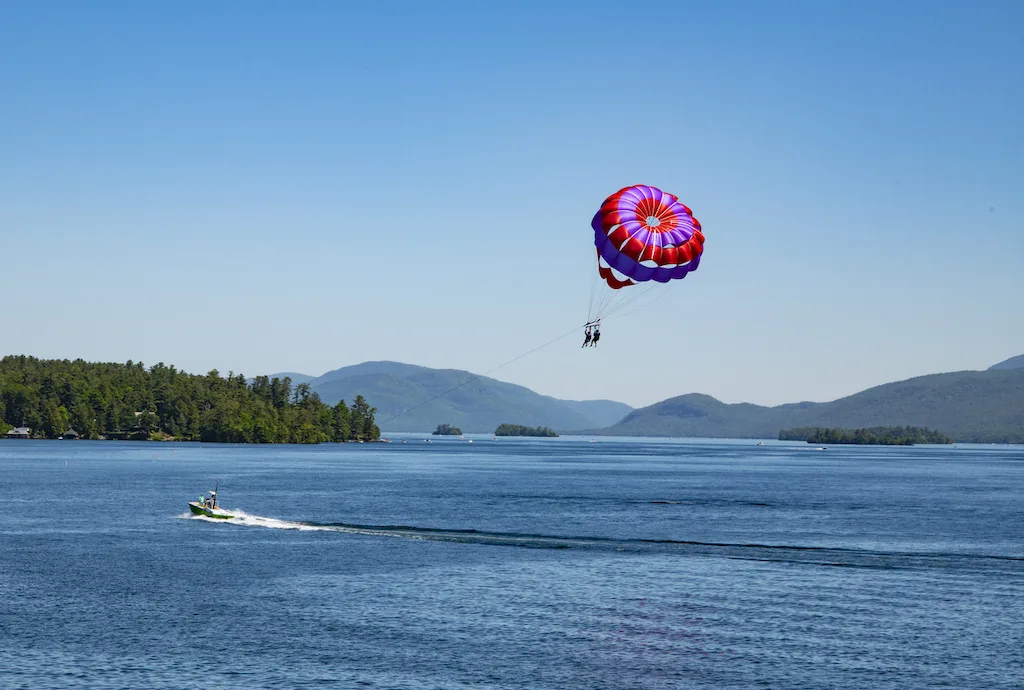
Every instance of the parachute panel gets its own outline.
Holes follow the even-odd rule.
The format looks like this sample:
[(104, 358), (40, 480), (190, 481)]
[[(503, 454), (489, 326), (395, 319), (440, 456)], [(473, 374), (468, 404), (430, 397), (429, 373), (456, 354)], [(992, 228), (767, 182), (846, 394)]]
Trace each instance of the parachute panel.
[(646, 283), (666, 283), (684, 278), (699, 267), (705, 241), (701, 225), (688, 206), (680, 202), (676, 196), (649, 185), (633, 185), (622, 189), (605, 199), (591, 222), (598, 261), (598, 279), (605, 290), (616, 291), (603, 297), (592, 295), (590, 320), (600, 319), (615, 303), (621, 303), (621, 298), (612, 297), (627, 288)]

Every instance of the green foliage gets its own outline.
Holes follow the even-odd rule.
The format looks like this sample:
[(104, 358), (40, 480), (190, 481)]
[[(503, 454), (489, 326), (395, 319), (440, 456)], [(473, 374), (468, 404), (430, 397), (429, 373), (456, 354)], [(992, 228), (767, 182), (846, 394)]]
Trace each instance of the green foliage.
[(61, 436), (68, 427), (69, 418), (69, 414), (66, 408), (53, 399), (44, 401), (44, 422), (42, 430), (47, 437), (54, 438)]
[(351, 432), (356, 438), (368, 440), (374, 440), (378, 439), (380, 435), (380, 431), (374, 422), (374, 416), (376, 412), (376, 408), (368, 405), (362, 395), (357, 395), (350, 410), (350, 418)]
[(333, 407), (331, 411), (331, 420), (336, 438), (351, 438), (351, 412), (343, 400)]
[(519, 436), (542, 437), (556, 437), (559, 435), (547, 427), (532, 427), (503, 423), (496, 428), (495, 433), (496, 436)]
[(461, 436), (463, 433), (461, 429), (448, 424), (439, 424), (431, 435), (454, 435)]
[(81, 360), (41, 360), (23, 355), (0, 358), (0, 427), (25, 425), (52, 439), (73, 427), (84, 438), (150, 438), (242, 443), (319, 443), (329, 441), (376, 440), (380, 432), (374, 420), (375, 410), (359, 395), (351, 410), (342, 402), (331, 408), (306, 384), (297, 385), (293, 393), (290, 379), (257, 377), (250, 386), (243, 375), (230, 373), (224, 378), (215, 370), (205, 375), (191, 375), (159, 363), (147, 370), (142, 363), (88, 363)]
[(779, 440), (794, 440), (820, 444), (906, 445), (923, 444), (953, 444), (953, 439), (939, 432), (924, 428), (896, 426), (898, 427), (878, 427), (855, 429), (845, 429), (814, 427), (804, 427), (779, 431)]

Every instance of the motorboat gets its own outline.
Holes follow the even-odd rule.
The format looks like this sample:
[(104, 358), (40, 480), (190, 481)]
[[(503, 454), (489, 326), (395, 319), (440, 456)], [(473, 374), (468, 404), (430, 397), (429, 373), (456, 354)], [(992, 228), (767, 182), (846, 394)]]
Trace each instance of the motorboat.
[(190, 510), (193, 514), (218, 519), (230, 519), (236, 516), (217, 505), (218, 497), (219, 481), (216, 486), (215, 490), (210, 491), (208, 497), (200, 496), (198, 501), (193, 501), (188, 503)]

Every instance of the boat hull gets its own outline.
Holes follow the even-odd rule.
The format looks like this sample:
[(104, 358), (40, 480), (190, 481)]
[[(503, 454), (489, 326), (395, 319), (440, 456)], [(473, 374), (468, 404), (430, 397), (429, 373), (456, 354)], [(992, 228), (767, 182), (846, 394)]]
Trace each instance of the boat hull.
[(235, 516), (219, 508), (210, 509), (203, 506), (197, 502), (189, 502), (190, 511), (194, 514), (217, 519), (233, 519)]

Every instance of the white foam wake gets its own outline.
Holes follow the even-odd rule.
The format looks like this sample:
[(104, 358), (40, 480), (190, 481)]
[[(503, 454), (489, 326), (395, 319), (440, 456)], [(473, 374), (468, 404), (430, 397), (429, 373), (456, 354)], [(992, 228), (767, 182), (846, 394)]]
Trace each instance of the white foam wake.
[(234, 517), (230, 519), (222, 519), (214, 518), (203, 515), (196, 515), (189, 512), (180, 514), (178, 518), (195, 520), (224, 525), (236, 525), (277, 529), (289, 529), (300, 530), (317, 529), (316, 527), (290, 521), (249, 514), (240, 510), (227, 509)]
[(256, 527), (272, 529), (283, 529), (301, 531), (334, 531), (338, 532), (353, 531), (340, 526), (312, 525), (292, 521), (249, 514), (244, 511), (226, 508), (234, 517), (230, 519), (222, 519), (214, 518), (203, 515), (196, 515), (188, 512), (178, 515), (179, 518), (196, 520), (221, 525), (231, 525), (247, 527)]
[(203, 521), (212, 524), (312, 532), (329, 532), (368, 536), (377, 536), (423, 540), (451, 540), (462, 541), (466, 540), (463, 535), (456, 533), (449, 534), (442, 531), (421, 532), (415, 528), (381, 528), (369, 526), (344, 525), (340, 524), (320, 525), (248, 514), (244, 510), (224, 509), (230, 511), (235, 517), (231, 519), (219, 519), (188, 513), (180, 514), (179, 518)]

